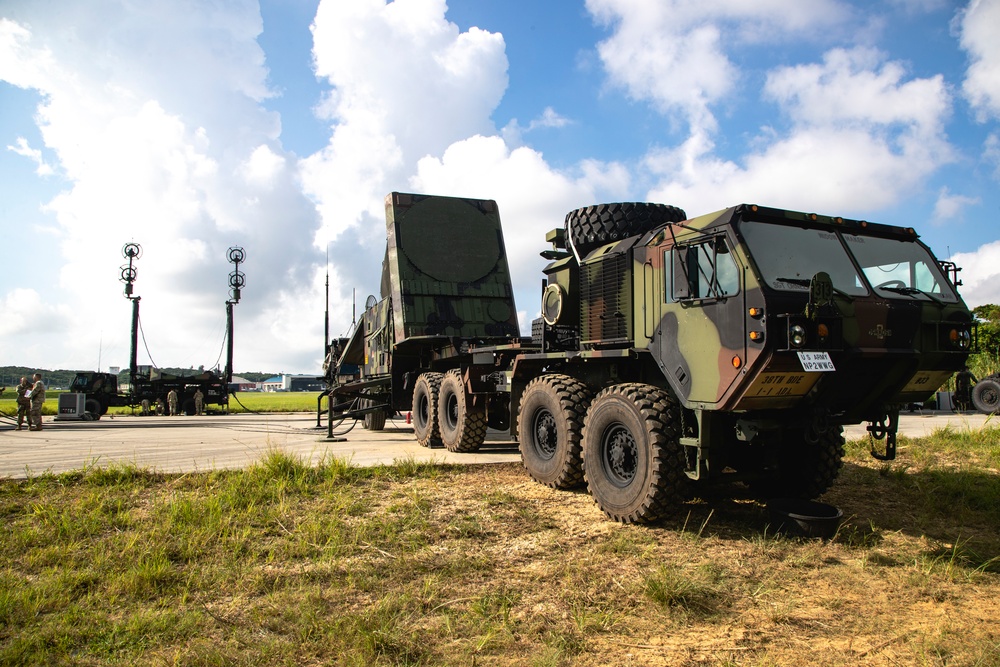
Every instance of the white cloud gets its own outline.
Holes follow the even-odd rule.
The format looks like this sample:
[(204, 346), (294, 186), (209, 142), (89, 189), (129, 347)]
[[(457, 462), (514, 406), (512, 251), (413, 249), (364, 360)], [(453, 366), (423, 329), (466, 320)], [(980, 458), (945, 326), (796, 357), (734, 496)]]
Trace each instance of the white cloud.
[(728, 0), (707, 3), (696, 0), (665, 0), (661, 2), (638, 3), (627, 0), (586, 0), (586, 8), (600, 24), (614, 27), (613, 35), (598, 45), (598, 52), (614, 86), (624, 88), (632, 99), (649, 102), (666, 115), (679, 111), (691, 127), (693, 134), (716, 129), (716, 119), (710, 107), (733, 92), (740, 76), (739, 70), (726, 53), (726, 44), (764, 42), (783, 39), (807, 29), (816, 30), (835, 25), (844, 20), (850, 12), (839, 2), (831, 0), (803, 3), (792, 0), (763, 0), (759, 2)]
[(27, 140), (22, 137), (18, 137), (16, 141), (16, 145), (8, 145), (7, 149), (17, 154), (27, 158), (36, 163), (37, 166), (35, 172), (38, 176), (51, 176), (54, 172), (53, 168), (44, 159), (40, 150), (31, 148)]
[(707, 132), (695, 133), (680, 147), (650, 154), (647, 165), (662, 182), (651, 190), (650, 198), (698, 211), (748, 201), (845, 215), (888, 207), (922, 184), (936, 169), (954, 159), (942, 127), (950, 111), (948, 92), (941, 77), (907, 80), (900, 64), (882, 61), (879, 53), (866, 49), (847, 50), (837, 49), (828, 52), (821, 63), (781, 68), (770, 73), (763, 93), (778, 104), (792, 125), (783, 133), (771, 128), (762, 128), (758, 151), (746, 154), (739, 163), (714, 156), (715, 143)]
[(954, 254), (950, 259), (963, 269), (959, 276), (963, 282), (963, 286), (959, 288), (962, 296), (970, 308), (986, 304), (1000, 304), (1000, 240), (983, 245), (974, 252)]
[(989, 118), (1000, 118), (1000, 42), (996, 38), (997, 26), (1000, 26), (1000, 0), (971, 0), (958, 23), (961, 47), (968, 51), (971, 61), (963, 85), (963, 91), (977, 113), (980, 122), (984, 122)]
[(527, 127), (522, 127), (516, 118), (511, 119), (503, 129), (501, 134), (508, 145), (517, 146), (523, 144), (523, 135), (539, 129), (560, 129), (572, 124), (572, 120), (559, 114), (551, 107), (546, 107), (540, 116), (530, 121)]
[(963, 195), (952, 194), (946, 186), (939, 191), (931, 220), (934, 225), (951, 225), (961, 222), (964, 216), (964, 211), (967, 207), (980, 204), (982, 200), (978, 197), (971, 197)]
[[(67, 187), (44, 207), (58, 225), (59, 258), (46, 258), (61, 264), (52, 296), (67, 304), (61, 327), (52, 330), (47, 363), (76, 367), (92, 364), (102, 346), (117, 356), (106, 363), (127, 365), (130, 309), (118, 280), (122, 244), (135, 240), (144, 246), (135, 290), (142, 296), (141, 321), (152, 359), (164, 366), (211, 366), (222, 346), (229, 266), (225, 252), (230, 245), (246, 246), (248, 283), (236, 318), (245, 326), (261, 329), (261, 317), (276, 317), (264, 304), (283, 303), (283, 294), (305, 294), (322, 257), (310, 243), (318, 222), (314, 209), (299, 189), (296, 172), (276, 141), (280, 127), (277, 117), (259, 104), (269, 96), (263, 53), (255, 40), (263, 28), (257, 5), (244, 0), (229, 0), (215, 4), (150, 0), (139, 4), (102, 0), (73, 5), (25, 0), (5, 2), (5, 18), (0, 25), (0, 78), (42, 95), (35, 115), (46, 150), (55, 156)], [(262, 335), (254, 352), (261, 363), (306, 367), (321, 354), (322, 346), (305, 332), (281, 341)], [(95, 327), (94, 313), (102, 313)]]

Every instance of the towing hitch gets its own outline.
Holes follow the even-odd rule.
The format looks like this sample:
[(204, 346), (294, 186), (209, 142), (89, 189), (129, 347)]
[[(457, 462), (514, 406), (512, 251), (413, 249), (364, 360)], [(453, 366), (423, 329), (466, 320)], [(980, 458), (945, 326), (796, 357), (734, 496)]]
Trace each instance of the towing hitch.
[[(878, 421), (869, 422), (867, 429), (870, 435), (871, 445), (870, 453), (873, 458), (882, 461), (893, 461), (896, 456), (897, 433), (899, 421), (899, 409), (896, 407), (891, 409)], [(885, 440), (885, 454), (880, 453), (875, 446), (875, 440)]]

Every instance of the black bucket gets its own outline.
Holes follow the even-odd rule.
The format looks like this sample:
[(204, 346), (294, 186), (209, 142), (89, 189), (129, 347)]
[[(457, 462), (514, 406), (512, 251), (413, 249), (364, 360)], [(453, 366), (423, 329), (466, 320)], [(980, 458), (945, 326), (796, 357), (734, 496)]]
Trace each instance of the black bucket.
[(831, 539), (835, 536), (843, 518), (843, 511), (834, 506), (816, 501), (789, 498), (770, 499), (766, 505), (771, 517), (771, 526), (774, 531), (792, 535), (814, 538)]

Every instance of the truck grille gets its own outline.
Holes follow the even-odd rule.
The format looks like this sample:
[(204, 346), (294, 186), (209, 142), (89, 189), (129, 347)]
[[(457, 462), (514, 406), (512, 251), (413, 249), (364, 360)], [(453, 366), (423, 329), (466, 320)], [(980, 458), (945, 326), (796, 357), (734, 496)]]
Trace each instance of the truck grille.
[(615, 345), (629, 342), (632, 317), (631, 287), (626, 275), (627, 260), (625, 254), (608, 256), (596, 262), (586, 264), (581, 267), (581, 318), (582, 328), (581, 343), (585, 345), (600, 346)]

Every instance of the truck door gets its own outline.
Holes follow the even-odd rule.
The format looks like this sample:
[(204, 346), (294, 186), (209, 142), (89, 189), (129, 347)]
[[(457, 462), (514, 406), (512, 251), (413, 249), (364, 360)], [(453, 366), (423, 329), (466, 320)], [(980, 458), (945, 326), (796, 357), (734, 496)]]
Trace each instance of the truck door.
[(721, 401), (733, 383), (741, 374), (746, 358), (746, 339), (743, 294), (745, 268), (733, 250), (734, 245), (722, 229), (710, 233), (674, 239), (662, 246), (664, 271), (663, 314), (651, 345), (658, 364), (680, 400), (688, 407), (715, 405)]

